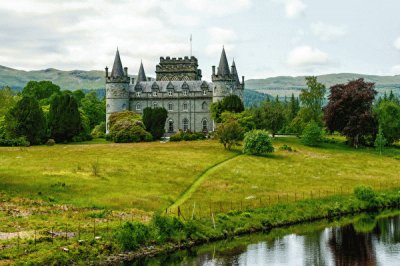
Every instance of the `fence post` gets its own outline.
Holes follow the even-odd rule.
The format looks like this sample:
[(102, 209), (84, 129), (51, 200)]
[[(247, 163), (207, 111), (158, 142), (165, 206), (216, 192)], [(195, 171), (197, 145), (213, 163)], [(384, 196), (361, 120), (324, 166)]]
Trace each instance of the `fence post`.
[(94, 217), (93, 222), (93, 238), (95, 238), (96, 232), (96, 220)]
[(80, 221), (78, 224), (78, 240), (80, 240)]

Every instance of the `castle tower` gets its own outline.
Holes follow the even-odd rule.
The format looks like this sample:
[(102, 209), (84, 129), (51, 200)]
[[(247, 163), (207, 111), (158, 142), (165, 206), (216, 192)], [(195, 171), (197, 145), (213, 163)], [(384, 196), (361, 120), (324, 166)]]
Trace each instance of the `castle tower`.
[(212, 81), (214, 84), (213, 99), (213, 103), (221, 100), (225, 97), (229, 95), (234, 94), (240, 97), (243, 102), (244, 79), (243, 75), (241, 84), (240, 82), (234, 59), (230, 70), (225, 50), (223, 47), (218, 68), (215, 74), (215, 66), (212, 67)]
[(112, 70), (110, 76), (108, 72), (108, 67), (105, 68), (106, 74), (105, 81), (106, 79), (106, 132), (109, 133), (109, 125), (108, 123), (109, 117), (112, 113), (127, 110), (129, 110), (129, 87), (130, 79), (128, 76), (128, 67), (123, 68), (118, 49), (117, 49)]

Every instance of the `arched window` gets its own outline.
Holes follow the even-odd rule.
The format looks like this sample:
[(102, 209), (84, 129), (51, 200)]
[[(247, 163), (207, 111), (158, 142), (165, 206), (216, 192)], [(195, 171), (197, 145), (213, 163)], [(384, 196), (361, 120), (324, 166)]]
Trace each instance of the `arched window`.
[(106, 107), (108, 113), (109, 110), (110, 112), (110, 104), (107, 104), (107, 109)]
[(122, 110), (126, 110), (126, 104), (123, 104), (122, 106)]
[(183, 110), (186, 111), (188, 110), (188, 104), (187, 103), (183, 103)]
[(206, 119), (205, 119), (203, 120), (202, 121), (202, 131), (204, 132), (208, 132), (208, 124)]
[(141, 110), (141, 105), (142, 104), (138, 103), (136, 105), (136, 110)]
[(157, 108), (158, 105), (157, 102), (153, 102), (153, 108)]
[(206, 110), (207, 108), (207, 104), (208, 103), (204, 102), (202, 104), (202, 110)]
[(173, 104), (172, 103), (168, 103), (168, 111), (173, 111)]
[(168, 132), (174, 132), (174, 123), (172, 119), (169, 119), (168, 124)]
[(189, 128), (189, 120), (186, 118), (184, 118), (183, 121), (183, 131), (187, 131)]

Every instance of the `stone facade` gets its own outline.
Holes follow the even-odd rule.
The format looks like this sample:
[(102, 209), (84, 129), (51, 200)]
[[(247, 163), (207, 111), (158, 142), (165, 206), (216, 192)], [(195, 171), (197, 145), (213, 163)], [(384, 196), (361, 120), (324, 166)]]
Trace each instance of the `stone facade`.
[(201, 71), (198, 67), (197, 59), (195, 57), (173, 58), (160, 58), (160, 63), (156, 68), (156, 81), (148, 81), (142, 64), (140, 65), (138, 77), (136, 81), (128, 76), (127, 68), (123, 69), (119, 53), (117, 50), (111, 75), (108, 74), (108, 68), (106, 68), (106, 94), (107, 134), (109, 129), (108, 124), (108, 118), (111, 113), (126, 110), (130, 110), (142, 114), (144, 108), (149, 107), (164, 107), (168, 112), (168, 116), (165, 128), (167, 135), (173, 134), (179, 130), (189, 130), (197, 132), (209, 132), (214, 130), (214, 124), (211, 118), (210, 107), (212, 103), (222, 99), (226, 96), (232, 94), (237, 94), (243, 101), (244, 76), (240, 84), (234, 61), (230, 70), (229, 69), (224, 49), (223, 49), (217, 74), (214, 65), (213, 68), (212, 83), (201, 80)]

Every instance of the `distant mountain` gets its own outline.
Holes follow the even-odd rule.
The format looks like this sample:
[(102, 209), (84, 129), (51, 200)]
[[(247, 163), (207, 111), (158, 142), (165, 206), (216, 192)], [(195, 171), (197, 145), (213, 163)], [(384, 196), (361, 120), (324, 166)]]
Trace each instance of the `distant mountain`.
[(49, 80), (58, 85), (63, 89), (69, 90), (86, 89), (97, 89), (104, 88), (105, 81), (104, 76), (105, 76), (103, 71), (84, 71), (78, 70), (68, 71), (64, 71), (51, 68), (43, 70), (29, 71), (18, 70), (2, 66), (0, 66), (0, 87), (7, 86), (17, 90), (22, 89), (26, 84), (28, 82), (32, 80), (36, 81), (45, 80)]
[[(290, 96), (292, 92), (297, 96), (300, 92), (301, 89), (306, 87), (305, 80), (305, 76), (292, 77), (288, 76), (281, 76), (279, 77), (275, 77), (263, 79), (251, 79), (246, 81), (246, 88), (252, 90), (270, 94), (274, 96)], [(366, 81), (375, 83), (377, 91), (381, 93), (393, 90), (395, 93), (400, 94), (400, 75), (392, 76), (387, 76), (367, 75), (351, 73), (342, 73), (338, 74), (330, 74), (317, 76), (319, 82), (324, 83), (328, 89), (330, 86), (341, 83), (346, 83), (351, 80), (362, 78)]]

